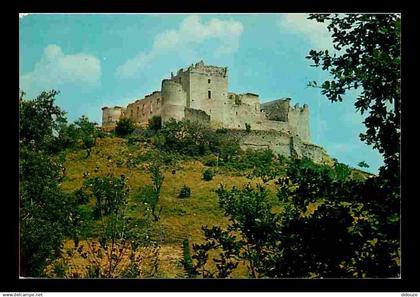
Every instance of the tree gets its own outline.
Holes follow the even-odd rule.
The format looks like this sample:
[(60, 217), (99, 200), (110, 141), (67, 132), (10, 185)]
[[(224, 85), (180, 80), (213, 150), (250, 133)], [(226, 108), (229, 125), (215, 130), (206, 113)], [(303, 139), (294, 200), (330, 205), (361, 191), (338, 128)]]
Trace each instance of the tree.
[[(264, 187), (259, 186), (254, 190), (249, 184), (243, 189), (233, 188), (229, 190), (222, 185), (215, 191), (219, 198), (219, 202), (230, 222), (226, 229), (216, 226), (209, 228), (205, 226), (202, 227), (206, 241), (202, 244), (192, 246), (195, 253), (192, 257), (195, 261), (194, 265), (196, 273), (205, 278), (214, 277), (227, 278), (242, 260), (246, 263), (251, 277), (258, 278), (266, 275), (267, 271), (271, 268), (266, 265), (274, 255), (272, 246), (275, 245), (279, 237), (277, 231), (279, 227), (279, 217), (271, 211), (272, 206), (268, 200), (268, 194)], [(220, 257), (212, 259), (216, 264), (217, 271), (211, 271), (207, 262), (208, 261), (209, 251), (221, 249)]]
[(87, 150), (87, 156), (85, 157), (89, 157), (91, 152), (92, 147), (94, 147), (96, 143), (96, 141), (98, 134), (96, 127), (97, 124), (89, 121), (88, 117), (84, 116), (81, 117), (74, 123), (77, 129), (78, 134), (78, 138), (80, 139), (82, 143), (82, 147)]
[(153, 161), (150, 165), (148, 170), (151, 175), (152, 183), (152, 197), (150, 197), (150, 201), (152, 209), (152, 214), (155, 220), (155, 221), (159, 221), (161, 212), (162, 212), (162, 208), (161, 206), (158, 212), (156, 212), (156, 208), (159, 201), (161, 188), (164, 180), (164, 176), (161, 170), (161, 167), (159, 161)]
[[(362, 88), (361, 93), (355, 103), (355, 109), (362, 114), (369, 113), (364, 122), (367, 129), (365, 133), (360, 134), (360, 138), (368, 144), (372, 144), (384, 157), (385, 167), (381, 169), (384, 175), (386, 170), (393, 179), (399, 180), (400, 118), (401, 109), (400, 86), (401, 81), (400, 72), (400, 16), (396, 14), (351, 14), (342, 16), (337, 14), (313, 14), (308, 18), (321, 22), (328, 22), (327, 28), (332, 34), (334, 49), (338, 51), (332, 55), (328, 50), (316, 51), (312, 49), (307, 57), (314, 62), (314, 67), (320, 67), (331, 74), (332, 79), (324, 81), (320, 87), (323, 93), (331, 102), (343, 101), (343, 96), (348, 90)], [(316, 82), (311, 83), (316, 86)]]
[(364, 161), (362, 161), (358, 163), (358, 166), (362, 168), (369, 168), (370, 166)]
[(62, 178), (63, 166), (52, 153), (61, 127), (66, 121), (64, 112), (53, 103), (58, 92), (54, 91), (43, 92), (33, 100), (26, 100), (23, 93), (19, 100), (19, 205), (20, 227), (20, 272), (22, 276), (43, 276), (46, 265), (55, 258), (59, 257), (62, 241), (66, 236), (70, 236), (74, 230), (74, 224), (78, 215), (76, 203), (72, 196), (62, 192), (59, 186)]
[(38, 97), (33, 100), (24, 99), (25, 93), (22, 92), (19, 102), (19, 138), (20, 144), (25, 146), (34, 150), (40, 150), (49, 151), (53, 145), (54, 140), (59, 133), (61, 127), (63, 127), (63, 123), (66, 123), (65, 112), (54, 104), (55, 97), (60, 93), (58, 91), (53, 90), (49, 91), (43, 91)]
[[(62, 277), (115, 278), (130, 278), (153, 277), (157, 272), (155, 263), (157, 263), (159, 246), (150, 239), (149, 229), (152, 218), (146, 212), (142, 218), (132, 218), (127, 215), (127, 198), (129, 191), (126, 177), (122, 175), (118, 177), (110, 175), (103, 177), (96, 177), (92, 179), (86, 179), (84, 185), (80, 190), (90, 197), (95, 198), (96, 206), (93, 210), (92, 214), (95, 219), (97, 238), (93, 239), (85, 235), (82, 242), (78, 238), (74, 239), (75, 246), (67, 248), (65, 253), (54, 264)], [(152, 267), (146, 272), (146, 261), (150, 257), (152, 261)], [(79, 256), (86, 260), (85, 262), (74, 261), (74, 256)], [(89, 227), (90, 222), (85, 222), (79, 227), (84, 228)], [(139, 232), (140, 225), (146, 228), (145, 232)], [(57, 276), (57, 269), (55, 270), (52, 276)]]
[(246, 131), (248, 133), (252, 132), (251, 131), (251, 125), (249, 123), (245, 123)]
[[(400, 87), (401, 80), (400, 73), (400, 29), (401, 19), (399, 14), (351, 14), (342, 16), (337, 14), (313, 14), (308, 18), (321, 22), (328, 22), (327, 28), (332, 34), (334, 49), (338, 51), (332, 55), (326, 50), (316, 51), (312, 49), (307, 57), (314, 62), (314, 67), (320, 67), (330, 73), (333, 78), (322, 83), (321, 91), (331, 102), (342, 101), (344, 95), (348, 90), (361, 88), (361, 94), (356, 98), (355, 107), (361, 114), (369, 112), (365, 120), (366, 132), (360, 135), (361, 140), (377, 149), (383, 156), (385, 165), (380, 168), (379, 176), (369, 179), (365, 184), (364, 194), (365, 204), (372, 213), (376, 215), (377, 225), (375, 232), (389, 249), (399, 249), (400, 203), (400, 121), (401, 108)], [(314, 81), (312, 85), (318, 85)]]
[(117, 123), (117, 127), (116, 125), (115, 131), (118, 136), (125, 136), (131, 134), (135, 129), (134, 124), (132, 120), (128, 118), (121, 118)]

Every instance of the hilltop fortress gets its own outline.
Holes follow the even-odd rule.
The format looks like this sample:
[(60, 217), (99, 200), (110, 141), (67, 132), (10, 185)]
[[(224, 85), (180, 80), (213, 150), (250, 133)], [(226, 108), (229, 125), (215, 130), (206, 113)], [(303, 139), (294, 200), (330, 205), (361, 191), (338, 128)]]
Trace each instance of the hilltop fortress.
[[(324, 149), (311, 143), (309, 124), (309, 109), (306, 104), (301, 107), (297, 104), (292, 107), (290, 98), (278, 99), (260, 104), (259, 95), (251, 93), (237, 94), (228, 91), (228, 68), (206, 65), (201, 61), (184, 69), (179, 69), (175, 76), (172, 72), (171, 77), (162, 81), (161, 89), (131, 103), (126, 107), (116, 106), (102, 108), (102, 129), (106, 131), (113, 130), (121, 117), (129, 118), (139, 127), (147, 126), (148, 120), (154, 116), (160, 116), (164, 125), (169, 119), (198, 121), (209, 125), (213, 128), (227, 128), (232, 135), (239, 137), (242, 148), (270, 148), (275, 152), (287, 156), (308, 157), (317, 162), (321, 162), (328, 157)], [(251, 128), (251, 132), (245, 132), (248, 124)]]

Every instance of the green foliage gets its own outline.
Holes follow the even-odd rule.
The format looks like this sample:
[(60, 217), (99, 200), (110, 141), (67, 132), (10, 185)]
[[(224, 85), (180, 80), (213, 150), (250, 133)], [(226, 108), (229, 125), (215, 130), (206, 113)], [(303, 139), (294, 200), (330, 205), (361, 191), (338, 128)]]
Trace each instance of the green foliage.
[(208, 166), (213, 167), (218, 165), (218, 159), (215, 155), (211, 154), (203, 157), (202, 161), (205, 166)]
[(191, 278), (195, 277), (197, 273), (196, 272), (193, 266), (192, 262), (190, 246), (189, 241), (188, 239), (184, 239), (182, 244), (183, 252), (183, 259), (181, 262), (182, 266), (183, 265), (185, 272), (189, 278)]
[(370, 166), (364, 161), (362, 161), (358, 163), (358, 166), (361, 168), (369, 168)]
[[(311, 50), (307, 58), (312, 60), (315, 67), (320, 67), (330, 73), (333, 79), (325, 82), (320, 86), (324, 95), (333, 102), (342, 101), (342, 97), (348, 90), (361, 88), (360, 95), (356, 98), (355, 107), (361, 114), (368, 113), (364, 122), (367, 131), (360, 135), (361, 140), (374, 147), (383, 155), (385, 165), (380, 168), (379, 176), (368, 179), (359, 190), (362, 194), (349, 196), (349, 200), (363, 199), (363, 203), (373, 217), (375, 222), (370, 235), (379, 240), (378, 249), (373, 253), (366, 253), (360, 252), (360, 256), (367, 255), (382, 259), (381, 265), (373, 260), (363, 260), (365, 267), (363, 272), (354, 267), (355, 275), (398, 275), (397, 266), (389, 257), (390, 253), (398, 260), (400, 212), (400, 130), (401, 107), (400, 86), (401, 81), (400, 64), (401, 49), (400, 33), (401, 17), (397, 14), (368, 15), (364, 14), (350, 14), (343, 17), (335, 14), (315, 15), (309, 17), (319, 22), (328, 22), (327, 28), (332, 33), (334, 49), (343, 51), (331, 55), (328, 51), (319, 51)], [(353, 263), (359, 263), (360, 257), (353, 259)], [(370, 247), (366, 242), (361, 247)], [(317, 86), (317, 82), (313, 82), (312, 86)], [(359, 165), (366, 166), (362, 161)]]
[(227, 134), (228, 133), (228, 129), (226, 128), (218, 128), (217, 130), (216, 128), (216, 133), (223, 134)]
[(119, 177), (108, 176), (104, 177), (97, 177), (86, 179), (84, 186), (91, 191), (92, 196), (96, 199), (96, 203), (94, 211), (96, 218), (106, 215), (114, 214), (118, 211), (121, 206), (126, 204), (126, 200), (128, 193), (127, 182), (125, 176), (122, 175)]
[(75, 191), (74, 190), (74, 195), (76, 200), (79, 205), (83, 205), (88, 203), (90, 198), (88, 194), (82, 188)]
[(78, 211), (74, 196), (63, 193), (59, 186), (63, 176), (63, 167), (56, 156), (51, 155), (56, 151), (56, 140), (61, 128), (66, 122), (64, 114), (54, 103), (54, 98), (58, 93), (57, 91), (41, 92), (38, 97), (32, 100), (23, 99), (24, 93), (19, 100), (19, 197), (20, 237), (20, 272), (22, 276), (42, 276), (44, 269), (48, 263), (59, 256), (62, 240), (67, 236), (71, 236), (77, 223)]
[(150, 200), (150, 202), (152, 209), (152, 214), (156, 222), (157, 221), (159, 220), (161, 211), (162, 211), (162, 207), (160, 208), (158, 213), (156, 213), (156, 208), (160, 197), (160, 193), (161, 189), (164, 179), (164, 177), (161, 171), (160, 164), (156, 162), (154, 162), (150, 165), (149, 169), (149, 173), (151, 174), (153, 195)]
[(251, 132), (251, 125), (249, 123), (245, 123), (246, 131), (247, 133)]
[[(348, 166), (338, 163), (333, 167), (315, 164), (309, 159), (296, 159), (289, 162), (285, 176), (277, 179), (278, 195), (282, 208), (280, 213), (273, 213), (274, 204), (268, 197), (265, 187), (259, 186), (255, 189), (248, 185), (242, 189), (233, 188), (228, 190), (221, 186), (216, 192), (219, 198), (219, 202), (230, 222), (225, 230), (216, 226), (212, 228), (203, 227), (206, 239), (205, 243), (194, 247), (195, 270), (205, 277), (213, 277), (217, 274), (209, 268), (208, 261), (209, 251), (220, 248), (229, 255), (220, 260), (226, 266), (228, 262), (232, 271), (239, 261), (246, 261), (251, 278), (266, 277), (394, 277), (399, 275), (399, 243), (397, 239), (399, 218), (386, 213), (387, 207), (379, 208), (381, 198), (388, 190), (381, 188), (381, 180), (377, 176), (364, 180), (351, 179), (351, 171)], [(230, 242), (229, 246), (222, 247), (221, 242)]]
[(166, 145), (166, 140), (165, 135), (161, 134), (156, 134), (151, 137), (151, 143), (156, 146), (156, 147), (161, 149), (165, 149)]
[(76, 126), (78, 131), (78, 135), (81, 140), (82, 144), (82, 148), (87, 150), (87, 157), (91, 156), (90, 155), (91, 149), (96, 143), (96, 141), (98, 134), (96, 127), (97, 123), (90, 122), (86, 116), (81, 116), (75, 123)]
[(240, 260), (247, 263), (251, 277), (258, 277), (266, 271), (266, 264), (274, 255), (269, 253), (271, 246), (277, 242), (278, 234), (275, 229), (278, 228), (278, 216), (270, 211), (272, 207), (269, 202), (266, 190), (260, 186), (255, 190), (249, 185), (242, 189), (233, 188), (227, 191), (222, 184), (216, 191), (219, 197), (219, 202), (230, 222), (229, 226), (224, 230), (219, 227), (215, 226), (211, 228), (203, 227), (204, 234), (206, 238), (206, 242), (201, 245), (193, 246), (195, 253), (192, 259), (196, 259), (196, 269), (200, 272), (203, 277), (213, 277), (216, 272), (210, 272), (206, 266), (209, 251), (222, 248), (221, 258), (213, 260), (217, 263), (217, 277), (228, 277), (237, 266)]
[[(195, 253), (192, 257), (196, 263), (193, 267), (193, 273), (201, 275), (204, 278), (228, 278), (234, 270), (239, 265), (239, 257), (241, 242), (238, 242), (236, 237), (228, 231), (223, 230), (217, 226), (211, 228), (203, 227), (202, 229), (206, 238), (206, 242), (202, 244), (194, 244), (193, 247)], [(218, 258), (211, 259), (216, 263), (216, 271), (211, 271), (207, 264), (209, 256), (209, 250), (222, 250)]]
[(54, 104), (55, 97), (60, 93), (58, 91), (52, 90), (50, 91), (43, 91), (39, 96), (32, 100), (23, 99), (23, 95), (19, 100), (19, 138), (20, 144), (34, 150), (40, 150), (49, 151), (53, 145), (54, 140), (59, 132), (61, 127), (66, 123), (65, 112)]
[(273, 180), (284, 174), (284, 170), (286, 162), (284, 158), (276, 155), (269, 149), (265, 149), (265, 150), (252, 154), (250, 160), (246, 160), (253, 165), (252, 172), (248, 176), (252, 178), (262, 178), (263, 183), (267, 183), (271, 180)]
[(227, 161), (240, 151), (239, 143), (238, 140), (223, 133), (217, 133), (206, 126), (197, 122), (185, 121), (181, 121), (169, 120), (165, 125), (155, 136), (153, 141), (160, 150), (176, 152), (184, 155), (193, 156), (203, 156), (212, 153), (219, 155), (222, 159)]
[[(331, 102), (342, 101), (342, 97), (347, 90), (362, 88), (361, 92), (355, 103), (355, 109), (361, 113), (369, 112), (365, 120), (366, 132), (360, 135), (361, 140), (372, 145), (384, 156), (385, 167), (381, 169), (381, 173), (384, 177), (393, 179), (395, 184), (399, 183), (400, 116), (401, 112), (400, 84), (401, 80), (400, 64), (401, 48), (400, 33), (401, 17), (397, 14), (348, 14), (343, 17), (336, 14), (313, 14), (309, 18), (321, 22), (328, 22), (327, 28), (332, 33), (334, 49), (343, 51), (331, 55), (327, 50), (321, 51), (311, 50), (307, 58), (312, 60), (315, 67), (320, 67), (330, 73), (333, 79), (325, 82), (321, 85), (322, 92)], [(317, 86), (316, 81), (311, 84)], [(394, 192), (400, 192), (396, 188)]]
[(148, 120), (148, 129), (156, 132), (162, 128), (162, 123), (161, 116), (154, 116)]
[(284, 170), (286, 166), (287, 162), (285, 157), (274, 154), (270, 149), (260, 150), (252, 150), (248, 150), (239, 152), (235, 157), (231, 159), (227, 162), (222, 163), (222, 165), (228, 168), (236, 171), (242, 175), (245, 175), (250, 178), (261, 178), (265, 184), (266, 183), (284, 174)]
[[(79, 245), (77, 249), (69, 251), (78, 254), (87, 261), (86, 269), (87, 271), (86, 277), (103, 278), (116, 278), (120, 277), (131, 278), (137, 278), (142, 277), (144, 270), (139, 248), (142, 246), (148, 246), (155, 243), (150, 241), (148, 232), (138, 232), (140, 226), (146, 225), (146, 230), (150, 229), (150, 220), (146, 213), (143, 219), (135, 219), (128, 217), (126, 213), (127, 207), (127, 202), (126, 198), (129, 192), (125, 176), (116, 177), (108, 176), (103, 178), (86, 179), (86, 183), (89, 188), (97, 200), (97, 204), (94, 211), (101, 227), (98, 231), (97, 236), (98, 240), (91, 240), (87, 238), (84, 243)], [(153, 277), (156, 272), (151, 272), (146, 276)], [(157, 262), (157, 254), (154, 254), (155, 259)], [(72, 275), (65, 275), (68, 277), (75, 277)]]
[(185, 185), (183, 185), (180, 190), (180, 192), (178, 196), (180, 198), (187, 198), (191, 196), (191, 191), (190, 187), (189, 187)]
[[(398, 242), (395, 238), (398, 226), (388, 221), (389, 215), (379, 211), (380, 200), (386, 191), (380, 187), (381, 181), (376, 177), (363, 181), (353, 180), (340, 172), (341, 168), (329, 168), (325, 166), (302, 166), (301, 161), (297, 161), (287, 169), (287, 177), (279, 181), (279, 197), (291, 209), (282, 224), (286, 228), (282, 229), (284, 250), (284, 272), (291, 276), (300, 276), (310, 271), (320, 276), (386, 277), (397, 276), (399, 272), (399, 266), (395, 259), (398, 252)], [(381, 242), (378, 246), (369, 253), (364, 253), (372, 240)], [(302, 217), (314, 203), (319, 207), (312, 214)], [(292, 266), (301, 268), (301, 271), (291, 270)], [(382, 259), (379, 263), (373, 259)], [(303, 247), (302, 242), (307, 243)]]
[(212, 170), (208, 168), (209, 169), (205, 169), (203, 173), (203, 178), (205, 181), (209, 181), (213, 179), (214, 175), (214, 174), (213, 170)]
[(121, 118), (117, 123), (115, 130), (116, 135), (121, 137), (122, 136), (126, 136), (131, 134), (135, 129), (134, 124), (132, 120), (128, 118)]

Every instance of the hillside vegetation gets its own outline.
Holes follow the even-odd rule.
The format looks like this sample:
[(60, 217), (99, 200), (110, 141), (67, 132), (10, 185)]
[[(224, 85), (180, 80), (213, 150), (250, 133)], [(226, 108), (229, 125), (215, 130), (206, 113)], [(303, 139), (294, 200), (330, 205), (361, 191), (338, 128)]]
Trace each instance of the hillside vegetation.
[[(335, 52), (332, 57), (327, 50), (311, 50), (307, 58), (330, 74), (331, 79), (321, 83), (311, 82), (309, 86), (318, 87), (331, 102), (341, 102), (346, 91), (363, 87), (355, 102), (357, 112), (367, 113), (364, 123), (366, 130), (359, 138), (383, 154), (384, 164), (377, 175), (370, 175), (335, 161), (331, 164), (315, 164), (309, 159), (287, 159), (270, 151), (242, 151), (237, 140), (224, 129), (212, 130), (195, 122), (183, 121), (167, 121), (163, 127), (160, 119), (152, 119), (146, 129), (134, 131), (134, 124), (125, 118), (118, 122), (114, 135), (105, 135), (85, 116), (69, 124), (64, 113), (54, 102), (57, 91), (42, 92), (37, 98), (27, 99), (22, 91), (19, 101), (19, 155), (20, 275), (28, 277), (99, 278), (149, 278), (162, 277), (217, 278), (247, 277), (252, 278), (398, 278), (400, 273), (400, 18), (397, 14), (375, 15), (343, 15), (315, 14), (308, 17), (324, 24), (332, 34)], [(366, 162), (360, 162), (360, 167), (367, 168)]]

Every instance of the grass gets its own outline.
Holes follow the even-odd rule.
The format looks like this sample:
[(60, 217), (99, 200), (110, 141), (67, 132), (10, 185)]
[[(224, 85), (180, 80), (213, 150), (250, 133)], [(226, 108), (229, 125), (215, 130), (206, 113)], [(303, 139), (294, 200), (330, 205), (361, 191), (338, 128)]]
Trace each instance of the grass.
[[(111, 175), (116, 176), (122, 175), (127, 176), (129, 191), (127, 215), (139, 221), (143, 219), (141, 192), (144, 187), (153, 184), (146, 165), (157, 156), (163, 160), (163, 169), (164, 180), (162, 185), (158, 208), (162, 208), (159, 222), (155, 223), (152, 228), (140, 224), (135, 231), (141, 234), (149, 233), (160, 241), (159, 260), (159, 273), (157, 277), (166, 278), (176, 278), (185, 277), (181, 261), (183, 257), (182, 250), (182, 241), (188, 238), (191, 245), (203, 242), (202, 226), (227, 226), (228, 220), (223, 211), (219, 206), (215, 190), (222, 184), (227, 188), (235, 187), (241, 188), (248, 184), (255, 186), (264, 182), (259, 178), (248, 178), (246, 172), (250, 170), (249, 160), (244, 158), (243, 164), (232, 163), (222, 167), (210, 166), (209, 157), (194, 158), (175, 154), (162, 153), (155, 150), (146, 142), (130, 143), (125, 139), (114, 137), (106, 137), (98, 140), (89, 157), (84, 150), (68, 152), (65, 163), (66, 175), (61, 185), (62, 189), (68, 192), (72, 192), (82, 187), (85, 174), (90, 177)], [(282, 213), (282, 205), (276, 197), (276, 186), (273, 180), (265, 185), (275, 213)], [(98, 222), (92, 222), (85, 229), (81, 240), (94, 240), (98, 238), (99, 226)], [(241, 262), (231, 277), (238, 278), (248, 278), (248, 268)], [(188, 186), (191, 190), (191, 196), (187, 198), (178, 198), (182, 185)], [(307, 211), (301, 216), (309, 216), (316, 210), (320, 202), (308, 204)], [(359, 170), (352, 170), (352, 178), (359, 179), (367, 179), (367, 174)], [(212, 180), (207, 181), (203, 179), (203, 173), (209, 167), (215, 174)], [(96, 202), (91, 200), (87, 205), (82, 206), (83, 212), (88, 213), (93, 207)], [(86, 260), (79, 258), (73, 260), (82, 271), (86, 264)], [(217, 256), (217, 251), (212, 251), (209, 256), (210, 264), (214, 265), (210, 259)], [(68, 239), (63, 246), (68, 247), (72, 245), (72, 240)]]
[[(202, 242), (203, 238), (201, 227), (204, 225), (211, 226), (215, 225), (226, 226), (228, 221), (218, 203), (215, 191), (222, 184), (229, 188), (234, 186), (242, 187), (249, 183), (253, 185), (263, 182), (256, 180), (251, 180), (244, 176), (239, 176), (225, 169), (219, 170), (215, 167), (211, 168), (216, 172), (214, 178), (209, 181), (202, 180), (203, 172), (206, 167), (202, 162), (188, 158), (179, 158), (163, 168), (164, 178), (158, 207), (162, 207), (160, 223), (163, 242), (161, 246), (160, 257), (160, 263), (161, 277), (182, 277), (182, 266), (180, 262), (182, 258), (182, 241), (186, 238), (190, 239), (191, 244)], [(89, 177), (102, 176), (109, 174), (117, 176), (124, 174), (128, 179), (128, 184), (130, 191), (128, 200), (129, 204), (129, 215), (135, 218), (140, 218), (141, 214), (135, 209), (140, 202), (138, 197), (142, 187), (151, 184), (150, 176), (146, 169), (146, 156), (135, 168), (129, 168), (128, 163), (135, 158), (153, 153), (153, 149), (145, 143), (127, 145), (126, 139), (106, 137), (98, 140), (96, 145), (92, 150), (90, 157), (86, 158), (86, 151), (75, 151), (67, 154), (65, 164), (66, 176), (61, 185), (62, 189), (69, 192), (79, 189), (83, 184), (83, 175), (88, 173)], [(182, 199), (178, 198), (179, 190), (185, 184), (191, 188), (191, 197)], [(246, 267), (242, 267), (235, 273), (237, 277), (247, 277)], [(274, 189), (274, 183), (267, 187)]]

